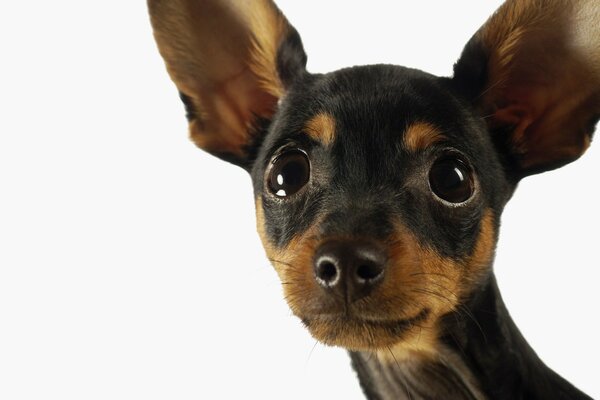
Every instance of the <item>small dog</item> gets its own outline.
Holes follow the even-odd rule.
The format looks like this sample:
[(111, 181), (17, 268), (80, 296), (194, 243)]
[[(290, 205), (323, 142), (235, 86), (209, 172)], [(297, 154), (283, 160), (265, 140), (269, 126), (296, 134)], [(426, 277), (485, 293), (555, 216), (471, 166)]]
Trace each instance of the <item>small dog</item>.
[(248, 170), (254, 183), (258, 231), (268, 256), (281, 279), (288, 304), (314, 337), (325, 344), (347, 348), (365, 394), (372, 399), (590, 399), (542, 363), (514, 325), (499, 293), (492, 267), (501, 213), (521, 178), (556, 168), (578, 159), (589, 146), (600, 112), (600, 8), (595, 0), (508, 0), (468, 42), (449, 79), (390, 64), (356, 67), (325, 74), (309, 74), (300, 36), (270, 0), (148, 0), (156, 42), (186, 107), (191, 137), (201, 149)]

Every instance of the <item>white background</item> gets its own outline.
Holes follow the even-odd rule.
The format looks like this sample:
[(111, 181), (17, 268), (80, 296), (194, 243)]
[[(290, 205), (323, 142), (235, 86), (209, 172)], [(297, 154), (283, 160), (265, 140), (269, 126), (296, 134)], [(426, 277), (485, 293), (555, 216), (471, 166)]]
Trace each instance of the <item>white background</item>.
[[(187, 139), (183, 108), (156, 50), (143, 1), (2, 1), (0, 9), (0, 399), (166, 399), (233, 398), (301, 399), (362, 398), (344, 351), (317, 345), (286, 308), (277, 277), (266, 261), (255, 232), (252, 187), (244, 171), (200, 152)], [(600, 357), (598, 318), (598, 251), (600, 147), (593, 147), (581, 160), (558, 171), (526, 179), (505, 211), (496, 265), (499, 282), (509, 308), (527, 339), (550, 366), (594, 397), (600, 397), (597, 361)], [(414, 67), (445, 76), (470, 36), (496, 7), (500, 1), (418, 1), (408, 2), (288, 1), (278, 2), (302, 36), (312, 72), (324, 72), (350, 65), (386, 62)]]

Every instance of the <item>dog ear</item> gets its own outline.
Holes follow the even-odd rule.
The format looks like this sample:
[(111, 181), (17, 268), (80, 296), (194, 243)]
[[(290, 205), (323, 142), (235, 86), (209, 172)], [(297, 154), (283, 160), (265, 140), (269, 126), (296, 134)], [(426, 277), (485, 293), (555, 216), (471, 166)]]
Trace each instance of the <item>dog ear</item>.
[(170, 75), (180, 92), (181, 97), (186, 107), (191, 138), (201, 148), (223, 159), (248, 168), (252, 162), (253, 150), (261, 140), (260, 135), (276, 110), (277, 104), (288, 86), (305, 72), (306, 58), (299, 36), (283, 15), (270, 0), (147, 0), (155, 38)]
[(453, 81), (469, 97), (488, 124), (496, 142), (504, 152), (517, 178), (559, 167), (580, 157), (589, 145), (600, 114), (600, 9), (596, 0), (507, 0), (480, 29), (468, 43), (454, 69)]

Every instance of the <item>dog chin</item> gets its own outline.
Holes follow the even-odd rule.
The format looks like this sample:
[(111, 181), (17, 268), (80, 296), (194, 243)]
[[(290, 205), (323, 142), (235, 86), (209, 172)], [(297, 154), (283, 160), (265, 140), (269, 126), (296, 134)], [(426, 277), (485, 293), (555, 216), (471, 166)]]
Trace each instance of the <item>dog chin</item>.
[(425, 309), (412, 318), (394, 320), (386, 320), (364, 319), (357, 317), (343, 315), (307, 317), (301, 318), (302, 322), (314, 338), (326, 345), (340, 347), (353, 351), (375, 351), (394, 347), (400, 344), (415, 331), (419, 332), (429, 316), (429, 311)]

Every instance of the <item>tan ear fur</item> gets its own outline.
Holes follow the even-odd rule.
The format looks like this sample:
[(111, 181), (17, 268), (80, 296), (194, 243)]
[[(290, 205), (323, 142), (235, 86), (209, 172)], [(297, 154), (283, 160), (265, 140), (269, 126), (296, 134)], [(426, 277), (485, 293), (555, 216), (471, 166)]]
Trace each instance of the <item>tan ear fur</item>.
[(226, 154), (241, 158), (245, 157), (245, 148), (252, 139), (250, 135), (257, 118), (271, 118), (279, 98), (283, 95), (283, 86), (277, 74), (277, 55), (278, 47), (289, 31), (290, 27), (284, 17), (270, 0), (147, 0), (156, 41), (167, 66), (168, 72), (180, 91), (191, 102), (192, 114), (189, 127), (191, 137), (198, 146), (210, 152), (221, 155)]
[[(600, 111), (600, 8), (597, 0), (509, 0), (501, 6), (472, 39), (483, 51), (487, 58), (487, 72), (486, 83), (478, 100), (492, 127), (512, 127), (512, 135), (508, 140), (513, 154), (524, 174), (554, 168), (572, 161), (582, 155), (589, 145)], [(459, 63), (469, 55), (466, 49)]]

